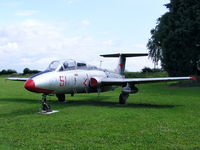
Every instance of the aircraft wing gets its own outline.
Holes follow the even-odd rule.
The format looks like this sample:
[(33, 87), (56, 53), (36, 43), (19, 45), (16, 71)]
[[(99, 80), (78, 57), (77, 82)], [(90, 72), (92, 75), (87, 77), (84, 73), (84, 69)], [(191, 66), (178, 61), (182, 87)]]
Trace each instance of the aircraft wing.
[(30, 78), (24, 78), (14, 77), (11, 77), (7, 78), (7, 80), (18, 81), (26, 81)]
[(101, 80), (101, 84), (106, 85), (122, 85), (126, 83), (135, 84), (145, 83), (156, 82), (172, 81), (185, 80), (194, 80), (197, 78), (193, 77), (164, 77), (160, 78), (128, 78), (124, 79), (118, 78), (106, 78)]

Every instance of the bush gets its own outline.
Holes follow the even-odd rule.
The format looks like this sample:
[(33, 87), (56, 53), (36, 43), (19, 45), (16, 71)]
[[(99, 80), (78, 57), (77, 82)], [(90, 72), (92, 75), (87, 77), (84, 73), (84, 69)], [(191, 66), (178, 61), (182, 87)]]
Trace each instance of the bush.
[(153, 73), (160, 72), (164, 72), (163, 69), (155, 68), (152, 69), (148, 67), (144, 67), (141, 72), (144, 73)]
[(35, 74), (41, 72), (37, 70), (30, 70), (29, 68), (25, 68), (23, 71), (24, 76), (26, 74)]
[(153, 71), (151, 68), (147, 67), (146, 67), (142, 69), (142, 73), (152, 73)]

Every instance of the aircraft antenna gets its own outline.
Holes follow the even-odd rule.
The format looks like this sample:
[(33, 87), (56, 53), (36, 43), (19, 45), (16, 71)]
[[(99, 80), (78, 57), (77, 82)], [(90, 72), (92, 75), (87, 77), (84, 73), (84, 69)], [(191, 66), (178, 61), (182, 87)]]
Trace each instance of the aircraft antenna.
[(102, 66), (102, 60), (100, 60), (100, 69)]

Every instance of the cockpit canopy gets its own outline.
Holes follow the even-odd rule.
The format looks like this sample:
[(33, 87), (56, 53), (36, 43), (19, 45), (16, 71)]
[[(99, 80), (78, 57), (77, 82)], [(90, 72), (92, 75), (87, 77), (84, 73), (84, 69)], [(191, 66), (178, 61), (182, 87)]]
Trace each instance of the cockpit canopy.
[(83, 69), (91, 70), (93, 69), (97, 69), (97, 67), (96, 66), (92, 66), (82, 62), (77, 62), (71, 59), (67, 60), (61, 61), (58, 60), (54, 61), (51, 62), (46, 70), (51, 71), (64, 71), (68, 70)]

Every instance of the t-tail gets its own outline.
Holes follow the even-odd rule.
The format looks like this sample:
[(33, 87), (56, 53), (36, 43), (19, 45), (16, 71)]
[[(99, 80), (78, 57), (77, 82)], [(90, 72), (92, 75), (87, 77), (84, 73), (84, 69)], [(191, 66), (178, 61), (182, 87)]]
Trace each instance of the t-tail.
[(120, 74), (120, 75), (124, 75), (126, 61), (126, 57), (137, 57), (144, 56), (148, 56), (148, 54), (146, 53), (119, 53), (115, 54), (109, 54), (101, 55), (99, 56), (106, 57), (119, 57), (119, 62), (117, 68), (116, 67), (116, 72)]

